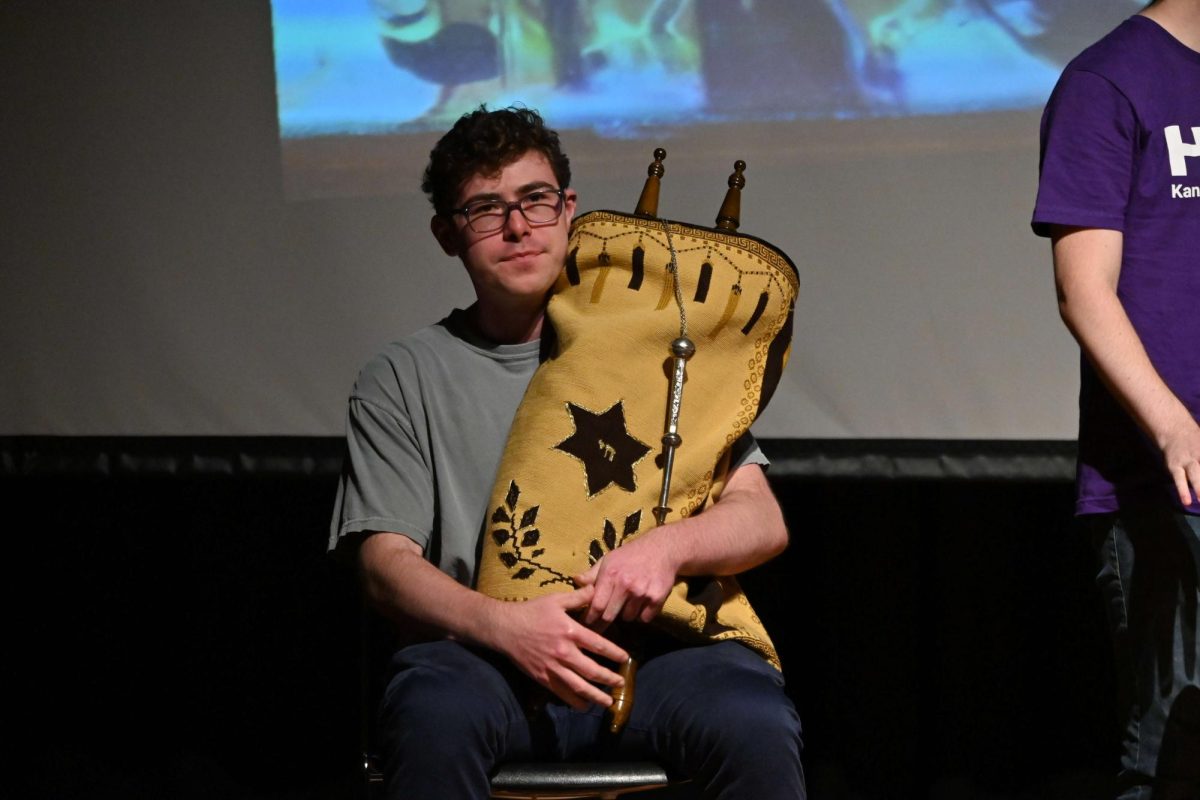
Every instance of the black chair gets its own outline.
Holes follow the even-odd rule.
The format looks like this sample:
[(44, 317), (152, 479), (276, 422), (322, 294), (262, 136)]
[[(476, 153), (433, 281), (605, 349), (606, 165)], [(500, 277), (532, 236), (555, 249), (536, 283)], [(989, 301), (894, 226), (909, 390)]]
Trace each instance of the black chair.
[[(653, 762), (598, 763), (566, 762), (523, 762), (502, 765), (492, 778), (492, 798), (511, 800), (566, 800), (590, 798), (597, 800), (612, 800), (626, 794), (671, 786), (671, 777), (661, 765)], [(383, 797), (383, 773), (373, 756), (365, 756), (362, 762), (368, 798), (375, 800)]]
[[(491, 798), (512, 800), (582, 800), (589, 797), (598, 800), (611, 800), (627, 794), (665, 787), (673, 783), (663, 766), (653, 762), (605, 762), (601, 763), (565, 762), (528, 762), (503, 764), (491, 780)], [(368, 798), (380, 798), (383, 786), (383, 775), (375, 758), (366, 754), (363, 765)]]
[(566, 800), (580, 798), (597, 798), (601, 800), (611, 800), (625, 794), (666, 787), (672, 781), (662, 766), (654, 762), (604, 763), (547, 763), (513, 763), (503, 765), (491, 780), (491, 794), (493, 798), (506, 798), (524, 800)]

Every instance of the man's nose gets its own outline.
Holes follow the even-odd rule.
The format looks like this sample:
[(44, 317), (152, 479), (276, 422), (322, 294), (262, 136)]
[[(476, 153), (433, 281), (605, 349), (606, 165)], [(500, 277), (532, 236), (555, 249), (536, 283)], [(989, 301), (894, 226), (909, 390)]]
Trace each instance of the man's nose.
[(515, 204), (508, 207), (504, 228), (505, 239), (518, 239), (523, 237), (531, 231), (531, 227), (520, 208)]

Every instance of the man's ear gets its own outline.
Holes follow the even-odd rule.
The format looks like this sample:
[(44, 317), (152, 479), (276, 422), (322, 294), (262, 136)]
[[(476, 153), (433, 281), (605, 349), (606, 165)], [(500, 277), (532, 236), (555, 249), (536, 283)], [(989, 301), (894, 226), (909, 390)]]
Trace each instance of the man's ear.
[(459, 255), (458, 240), (458, 233), (451, 221), (440, 215), (435, 214), (430, 221), (430, 227), (431, 231), (446, 255), (454, 257)]
[(564, 215), (566, 219), (567, 227), (569, 228), (575, 212), (577, 203), (577, 193), (573, 190), (568, 189), (564, 193)]

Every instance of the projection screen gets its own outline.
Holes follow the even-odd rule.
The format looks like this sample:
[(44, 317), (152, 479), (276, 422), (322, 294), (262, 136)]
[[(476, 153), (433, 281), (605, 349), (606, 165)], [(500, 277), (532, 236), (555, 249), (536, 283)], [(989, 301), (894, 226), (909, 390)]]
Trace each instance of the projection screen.
[(1128, 0), (689, 0), (568, 2), (365, 0), (137, 2), (121, 4), (5, 3), (4, 90), (14, 109), (3, 126), (5, 232), (0, 239), (0, 354), (7, 368), (0, 392), (0, 435), (339, 435), (346, 396), (357, 370), (379, 346), (472, 301), (462, 266), (443, 255), (428, 232), (429, 209), (417, 186), (428, 148), (457, 115), (481, 103), (538, 107), (563, 135), (582, 209), (632, 210), (654, 147), (667, 148), (660, 214), (712, 225), (735, 158), (747, 161), (741, 230), (777, 244), (796, 261), (802, 278), (791, 361), (771, 407), (754, 431), (769, 438), (1073, 439), (1078, 352), (1056, 316), (1047, 245), (1028, 231), (1036, 180), (1039, 111), (1067, 59), (1139, 7)]

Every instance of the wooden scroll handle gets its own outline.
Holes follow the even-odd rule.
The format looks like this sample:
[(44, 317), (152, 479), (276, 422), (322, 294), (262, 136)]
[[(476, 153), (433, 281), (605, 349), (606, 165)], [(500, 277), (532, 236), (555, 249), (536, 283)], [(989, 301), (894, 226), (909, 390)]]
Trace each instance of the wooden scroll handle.
[[(631, 657), (618, 667), (618, 672), (624, 680), (623, 686), (612, 690), (613, 702), (609, 709), (611, 717), (609, 729), (612, 734), (619, 733), (627, 721), (631, 712), (634, 698), (637, 662)], [(657, 218), (661, 179), (665, 173), (663, 162), (667, 154), (664, 148), (658, 147), (653, 152), (654, 161), (648, 166), (646, 180), (634, 212), (635, 216), (646, 218)], [(665, 500), (659, 504), (665, 505)]]
[(716, 227), (723, 230), (736, 231), (740, 224), (740, 203), (741, 191), (745, 186), (746, 182), (743, 174), (746, 168), (746, 163), (741, 160), (737, 160), (734, 165), (734, 171), (727, 180), (728, 188), (723, 202), (716, 218)]
[(661, 179), (665, 172), (663, 161), (667, 155), (665, 149), (660, 147), (655, 149), (653, 154), (654, 160), (647, 169), (648, 176), (646, 180), (634, 212), (635, 216), (646, 218), (656, 218), (658, 206)]
[(619, 733), (628, 720), (632, 710), (634, 696), (637, 662), (631, 657), (618, 667), (618, 673), (624, 680), (624, 685), (612, 691), (613, 702), (609, 709), (611, 716), (609, 731), (614, 734)]

